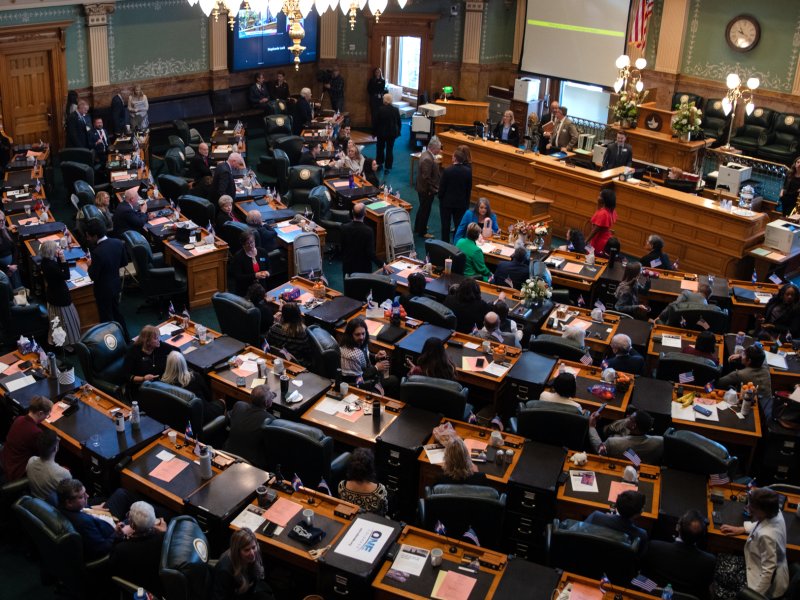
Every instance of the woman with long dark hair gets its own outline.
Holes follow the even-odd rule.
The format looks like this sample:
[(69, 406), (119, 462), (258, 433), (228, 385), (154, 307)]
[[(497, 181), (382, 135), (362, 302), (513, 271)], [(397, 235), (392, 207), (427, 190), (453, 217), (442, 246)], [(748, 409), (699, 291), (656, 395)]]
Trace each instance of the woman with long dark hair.
[(587, 245), (591, 245), (594, 249), (596, 255), (601, 256), (605, 255), (605, 247), (607, 242), (612, 235), (612, 228), (617, 219), (616, 206), (616, 195), (613, 189), (605, 188), (600, 191), (598, 199), (597, 209), (590, 220), (592, 227), (591, 231), (586, 240)]
[(374, 455), (372, 449), (358, 448), (350, 456), (347, 466), (346, 479), (340, 482), (338, 488), (338, 495), (340, 499), (353, 503), (361, 507), (364, 511), (376, 513), (382, 516), (386, 514), (388, 507), (387, 491), (384, 485), (379, 482), (375, 470)]
[(615, 295), (616, 302), (614, 308), (617, 311), (629, 314), (635, 318), (643, 318), (650, 311), (649, 306), (639, 303), (639, 293), (646, 293), (650, 288), (651, 283), (648, 277), (644, 285), (639, 283), (639, 278), (642, 273), (642, 265), (638, 262), (631, 262), (625, 268), (622, 280), (618, 286)]
[(294, 302), (287, 302), (282, 305), (280, 312), (275, 315), (275, 321), (268, 332), (267, 341), (273, 349), (280, 349), (288, 354), (288, 358), (307, 368), (311, 367), (311, 357), (308, 334), (299, 305)]
[(481, 328), (485, 314), (493, 310), (493, 306), (482, 298), (479, 284), (473, 279), (467, 277), (458, 286), (455, 292), (447, 295), (444, 304), (454, 312), (457, 318), (456, 331), (463, 333), (471, 333), (475, 327)]
[(439, 338), (431, 337), (426, 340), (423, 346), (422, 352), (415, 363), (408, 357), (406, 365), (410, 368), (408, 375), (423, 375), (429, 377), (451, 380), (455, 380), (456, 372), (454, 364), (447, 354), (445, 348), (444, 344)]
[(470, 223), (477, 223), (483, 231), (489, 226), (494, 234), (499, 233), (499, 227), (496, 215), (492, 212), (489, 200), (485, 198), (480, 198), (473, 209), (466, 212), (462, 218), (454, 236), (454, 244), (460, 239), (465, 237), (467, 228)]
[(766, 333), (773, 339), (787, 333), (800, 337), (800, 288), (794, 284), (788, 283), (780, 288), (777, 294), (770, 299), (765, 308), (763, 315), (757, 315), (757, 321), (756, 334)]
[(248, 528), (244, 528), (235, 532), (231, 537), (229, 549), (222, 554), (214, 570), (213, 600), (272, 600), (274, 596), (271, 589), (264, 581), (265, 573), (260, 551), (255, 534)]

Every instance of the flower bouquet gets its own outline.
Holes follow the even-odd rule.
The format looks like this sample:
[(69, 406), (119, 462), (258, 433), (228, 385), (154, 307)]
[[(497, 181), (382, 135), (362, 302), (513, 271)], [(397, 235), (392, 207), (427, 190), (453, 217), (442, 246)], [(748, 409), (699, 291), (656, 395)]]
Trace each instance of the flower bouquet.
[(690, 141), (693, 134), (697, 133), (701, 131), (702, 115), (702, 111), (693, 104), (683, 103), (678, 106), (676, 114), (672, 118), (671, 123), (671, 127), (674, 133), (680, 137), (682, 141)]
[(548, 299), (552, 296), (552, 292), (549, 286), (545, 280), (539, 277), (535, 277), (527, 280), (521, 285), (521, 291), (523, 299), (527, 305), (534, 303), (538, 303), (543, 300)]

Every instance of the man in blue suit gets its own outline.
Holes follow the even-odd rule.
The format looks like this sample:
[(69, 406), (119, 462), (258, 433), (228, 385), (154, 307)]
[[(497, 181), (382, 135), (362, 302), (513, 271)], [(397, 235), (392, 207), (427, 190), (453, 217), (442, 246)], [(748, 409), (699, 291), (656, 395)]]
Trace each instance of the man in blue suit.
[(94, 560), (110, 553), (115, 540), (121, 535), (116, 527), (104, 520), (82, 511), (88, 506), (88, 495), (83, 484), (76, 479), (64, 479), (57, 487), (58, 504), (62, 513), (72, 524), (81, 537), (84, 548), (84, 559), (89, 560)]
[(144, 225), (148, 222), (146, 202), (140, 202), (141, 198), (138, 191), (138, 187), (132, 187), (125, 191), (123, 199), (119, 204), (115, 210), (112, 219), (114, 228), (112, 236), (121, 239), (124, 232), (130, 230), (142, 232)]
[(94, 293), (98, 309), (100, 322), (118, 321), (127, 340), (130, 339), (124, 318), (120, 310), (119, 304), (122, 282), (119, 273), (119, 269), (127, 265), (128, 259), (125, 245), (121, 240), (107, 237), (105, 225), (98, 220), (92, 219), (87, 223), (86, 237), (91, 249), (88, 273), (93, 282)]

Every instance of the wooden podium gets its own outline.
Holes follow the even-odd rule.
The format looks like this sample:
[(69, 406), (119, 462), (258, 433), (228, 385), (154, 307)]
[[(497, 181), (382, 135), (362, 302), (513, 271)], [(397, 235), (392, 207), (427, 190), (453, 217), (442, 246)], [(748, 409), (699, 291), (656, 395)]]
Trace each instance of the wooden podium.
[(637, 128), (647, 131), (672, 135), (671, 122), (676, 112), (674, 111), (656, 108), (654, 101), (638, 105), (639, 110), (637, 121)]
[(487, 102), (443, 100), (437, 100), (436, 104), (446, 108), (446, 115), (436, 119), (435, 126), (437, 134), (441, 131), (446, 130), (452, 126), (473, 126), (475, 121), (486, 122), (488, 119), (489, 104)]

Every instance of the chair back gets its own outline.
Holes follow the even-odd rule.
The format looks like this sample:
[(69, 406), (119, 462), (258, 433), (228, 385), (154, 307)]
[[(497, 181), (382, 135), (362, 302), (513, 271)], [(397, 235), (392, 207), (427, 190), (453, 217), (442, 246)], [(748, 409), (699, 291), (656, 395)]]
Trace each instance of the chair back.
[(241, 236), (243, 232), (250, 230), (250, 227), (245, 223), (234, 221), (226, 221), (219, 229), (217, 233), (228, 245), (230, 254), (233, 255), (237, 253), (242, 247), (241, 240)]
[(459, 539), (471, 528), (478, 538), (481, 546), (495, 550), (503, 550), (503, 527), (506, 508), (506, 495), (489, 486), (456, 484), (439, 484), (432, 487), (425, 487), (425, 497), (420, 500), (420, 520), (423, 527), (432, 532), (438, 520), (445, 526), (449, 537)]
[(408, 211), (398, 207), (387, 209), (383, 216), (386, 245), (387, 262), (390, 262), (401, 256), (410, 256), (415, 250), (415, 242)]
[[(725, 334), (728, 330), (728, 311), (717, 306), (691, 302), (682, 302), (675, 305), (672, 310), (668, 325), (698, 331), (702, 331), (706, 328), (699, 324), (705, 321), (708, 325), (710, 330), (716, 334)], [(685, 326), (681, 324), (685, 322)]]
[(183, 142), (185, 146), (189, 146), (191, 142), (190, 128), (186, 122), (182, 120), (174, 120), (173, 123), (178, 137), (180, 137)]
[(81, 180), (87, 182), (90, 186), (94, 186), (95, 181), (94, 170), (91, 166), (84, 163), (69, 161), (65, 161), (60, 164), (64, 186), (67, 190), (74, 189), (74, 182)]
[(311, 189), (308, 196), (308, 203), (312, 211), (314, 220), (320, 220), (322, 216), (328, 214), (330, 210), (331, 202), (330, 193), (325, 185), (320, 185)]
[(59, 164), (63, 164), (65, 162), (75, 162), (84, 164), (90, 167), (92, 167), (94, 163), (94, 154), (92, 150), (86, 148), (74, 147), (68, 147), (59, 151)]
[(217, 292), (212, 297), (212, 304), (222, 333), (230, 336), (252, 346), (260, 347), (260, 328), (261, 314), (259, 309), (246, 299), (229, 292)]
[(179, 149), (186, 155), (188, 143), (179, 135), (168, 135), (168, 141), (169, 147), (173, 147)]
[(569, 405), (546, 401), (533, 400), (519, 405), (517, 417), (517, 433), (531, 440), (548, 444), (567, 447), (569, 449), (579, 451), (585, 449), (589, 426), (589, 416), (576, 407)]
[(153, 265), (153, 255), (149, 244), (142, 234), (134, 230), (128, 230), (123, 233), (123, 240), (125, 243), (129, 254), (133, 259), (136, 269), (137, 276), (145, 283), (149, 280), (149, 273), (150, 269)]
[(454, 312), (443, 304), (427, 297), (418, 296), (410, 299), (406, 305), (406, 310), (409, 317), (426, 322), (436, 326), (454, 330), (456, 328), (457, 318)]
[(296, 237), (293, 244), (295, 273), (299, 276), (307, 276), (313, 271), (316, 276), (322, 276), (322, 256), (319, 236), (313, 232), (304, 232)]
[[(292, 200), (292, 205), (301, 202), (306, 202), (311, 190), (323, 184), (323, 179), (324, 169), (321, 167), (303, 165), (301, 166), (291, 166), (288, 171), (288, 177), (287, 181), (288, 187)], [(301, 195), (301, 191), (306, 193)]]
[(452, 272), (458, 274), (463, 274), (466, 262), (466, 255), (456, 246), (440, 240), (429, 239), (425, 241), (425, 248), (426, 254), (429, 258), (432, 265), (440, 269), (444, 269), (445, 261), (448, 257), (453, 260), (452, 268)]
[(188, 181), (184, 178), (168, 174), (163, 174), (158, 176), (158, 187), (160, 192), (169, 200), (173, 202), (177, 202), (178, 198), (189, 193)]
[(270, 112), (274, 115), (288, 115), (288, 106), (285, 100), (281, 99), (276, 99), (270, 101), (267, 105)]
[(300, 161), (305, 143), (302, 137), (293, 135), (282, 135), (274, 139), (272, 143), (274, 149), (279, 149), (284, 152), (285, 152), (292, 166), (298, 165), (299, 161)]
[(264, 124), (264, 131), (269, 140), (270, 136), (292, 136), (292, 117), (285, 114), (270, 114), (272, 115), (267, 115), (263, 118)]
[(178, 198), (178, 203), (181, 213), (200, 227), (206, 227), (209, 222), (214, 222), (215, 214), (215, 206), (207, 199), (192, 195), (183, 195)]
[(211, 583), (211, 572), (208, 564), (209, 548), (205, 534), (193, 517), (182, 515), (171, 519), (163, 541), (159, 567), (159, 575), (164, 592), (164, 600), (194, 600), (208, 597)]
[(203, 430), (204, 418), (203, 401), (192, 392), (186, 389), (159, 381), (143, 381), (136, 396), (142, 410), (157, 421), (167, 425), (177, 431), (185, 431), (187, 423), (191, 423), (192, 431), (203, 441)]
[(715, 381), (720, 375), (720, 368), (711, 360), (701, 357), (678, 352), (670, 352), (661, 354), (655, 378), (669, 381), (678, 382), (680, 374), (691, 372), (694, 377), (693, 385), (699, 386), (703, 386), (710, 381)]
[(397, 293), (397, 287), (395, 282), (387, 275), (368, 273), (353, 273), (345, 276), (344, 283), (344, 294), (349, 297), (361, 301), (366, 301), (367, 296), (371, 293), (373, 300), (379, 304), (388, 299), (393, 299)]
[(676, 91), (672, 97), (671, 107), (674, 109), (685, 103), (690, 105), (694, 105), (698, 108), (702, 107), (703, 98), (697, 94), (685, 92)]
[(454, 381), (420, 375), (413, 375), (402, 379), (400, 390), (400, 399), (404, 402), (418, 408), (442, 414), (445, 418), (463, 421), (467, 415), (467, 404), (469, 389)]
[(91, 204), (93, 205), (95, 198), (95, 191), (89, 183), (83, 180), (78, 180), (73, 183), (73, 187), (75, 194), (77, 197), (79, 206), (83, 206)]
[(175, 176), (182, 176), (186, 167), (186, 157), (185, 153), (181, 148), (172, 146), (167, 150), (164, 156), (164, 162), (166, 166), (168, 174)]
[(663, 466), (689, 472), (708, 475), (725, 473), (733, 476), (738, 460), (736, 456), (732, 457), (724, 446), (693, 431), (680, 430), (670, 427), (663, 433), (664, 447), (662, 462)]
[(295, 473), (309, 486), (314, 486), (323, 478), (330, 482), (331, 463), (333, 456), (333, 439), (325, 434), (318, 428), (285, 419), (276, 419), (262, 425), (262, 463), (254, 465), (274, 473), (279, 465), (280, 471), (286, 478), (292, 478)]
[(319, 325), (312, 325), (307, 328), (309, 339), (311, 358), (311, 371), (323, 377), (332, 378), (336, 378), (337, 370), (341, 365), (341, 356), (339, 344), (331, 334)]
[(288, 190), (288, 180), (289, 168), (291, 164), (289, 157), (284, 150), (276, 148), (273, 152), (275, 167), (276, 186), (279, 193), (286, 194)]
[(86, 331), (76, 345), (76, 349), (83, 373), (88, 383), (105, 391), (116, 390), (118, 394), (125, 382), (126, 376), (125, 358), (128, 349), (128, 345), (121, 327), (117, 322), (108, 322), (95, 325)]
[(97, 220), (101, 221), (105, 226), (105, 220), (103, 215), (100, 210), (96, 205), (92, 204), (87, 204), (81, 207), (81, 211), (83, 214), (83, 219), (78, 220), (78, 229), (81, 229), (80, 223), (83, 221), (87, 223), (92, 220)]
[(530, 350), (537, 353), (560, 358), (565, 360), (578, 361), (584, 356), (585, 350), (572, 341), (559, 336), (547, 334), (541, 334), (530, 340), (529, 345)]
[(706, 137), (712, 137), (719, 140), (726, 134), (728, 123), (728, 117), (725, 113), (723, 108), (722, 99), (716, 98), (710, 98), (706, 100), (704, 108), (701, 126)]

